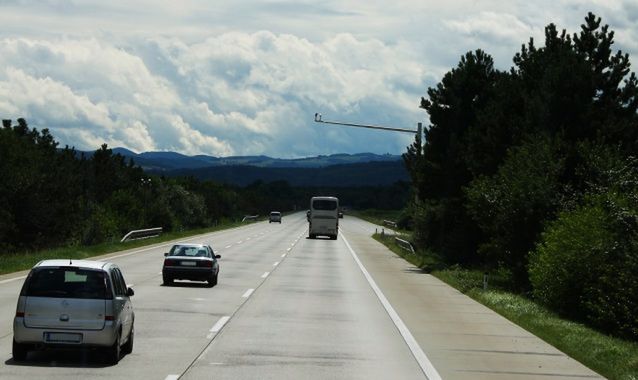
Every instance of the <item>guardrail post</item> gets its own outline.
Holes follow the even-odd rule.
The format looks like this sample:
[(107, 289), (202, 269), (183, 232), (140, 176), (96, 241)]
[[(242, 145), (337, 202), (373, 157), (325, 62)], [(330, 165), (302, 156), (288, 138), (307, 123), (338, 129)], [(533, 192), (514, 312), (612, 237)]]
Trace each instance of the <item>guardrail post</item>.
[(416, 253), (413, 246), (412, 245), (409, 241), (401, 239), (395, 236), (395, 242), (402, 248), (411, 251), (412, 254), (416, 254)]

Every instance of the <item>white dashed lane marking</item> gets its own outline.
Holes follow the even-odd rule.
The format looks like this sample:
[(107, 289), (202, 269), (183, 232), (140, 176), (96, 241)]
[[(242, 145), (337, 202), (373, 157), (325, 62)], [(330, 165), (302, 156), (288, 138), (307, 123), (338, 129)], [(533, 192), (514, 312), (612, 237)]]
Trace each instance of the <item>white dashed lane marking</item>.
[(209, 330), (211, 333), (215, 333), (219, 332), (228, 321), (230, 318), (230, 316), (224, 316), (220, 318), (213, 327)]

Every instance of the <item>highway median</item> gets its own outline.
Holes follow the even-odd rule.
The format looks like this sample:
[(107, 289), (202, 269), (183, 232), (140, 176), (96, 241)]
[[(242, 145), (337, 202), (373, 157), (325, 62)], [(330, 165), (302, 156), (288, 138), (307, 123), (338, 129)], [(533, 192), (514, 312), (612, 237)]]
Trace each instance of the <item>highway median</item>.
[(181, 231), (176, 231), (165, 233), (160, 236), (137, 240), (121, 242), (117, 239), (96, 245), (86, 246), (75, 245), (38, 251), (29, 251), (10, 254), (0, 255), (0, 275), (4, 275), (29, 269), (39, 261), (49, 259), (83, 259), (110, 254), (117, 252), (151, 245), (196, 235), (208, 233), (241, 226), (242, 222), (223, 222), (215, 226), (204, 228)]

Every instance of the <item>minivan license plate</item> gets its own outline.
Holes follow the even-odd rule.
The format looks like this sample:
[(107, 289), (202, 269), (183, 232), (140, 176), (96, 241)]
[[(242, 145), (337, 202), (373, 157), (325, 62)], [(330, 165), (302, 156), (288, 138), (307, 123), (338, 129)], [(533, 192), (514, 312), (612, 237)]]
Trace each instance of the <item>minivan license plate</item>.
[(44, 334), (45, 342), (58, 343), (80, 343), (82, 340), (82, 334), (76, 333), (62, 333), (48, 332)]

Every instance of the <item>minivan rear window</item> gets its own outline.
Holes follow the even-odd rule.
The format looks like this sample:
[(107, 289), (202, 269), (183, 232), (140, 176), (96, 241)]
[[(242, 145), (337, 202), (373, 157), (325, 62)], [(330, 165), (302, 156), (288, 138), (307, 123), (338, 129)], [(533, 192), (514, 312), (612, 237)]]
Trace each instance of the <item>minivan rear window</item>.
[(337, 209), (337, 202), (333, 200), (314, 200), (313, 203), (313, 209), (318, 210), (332, 211)]
[(86, 299), (110, 299), (111, 295), (109, 289), (108, 279), (104, 271), (92, 270), (68, 267), (62, 267), (60, 268), (38, 268), (33, 271), (25, 284), (24, 295), (31, 297), (69, 298)]

